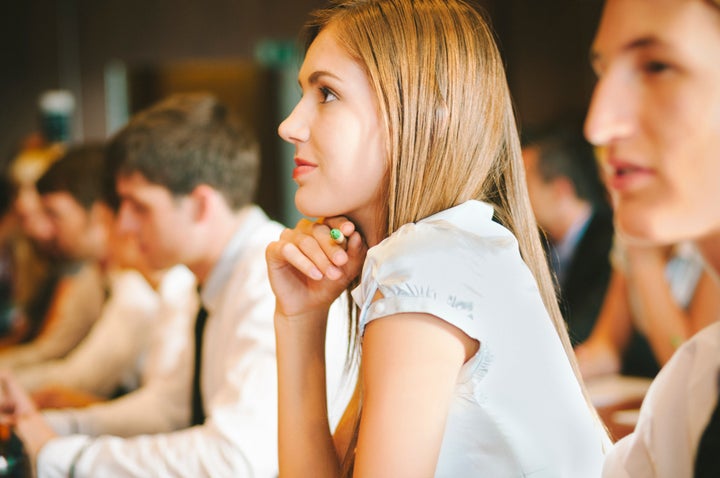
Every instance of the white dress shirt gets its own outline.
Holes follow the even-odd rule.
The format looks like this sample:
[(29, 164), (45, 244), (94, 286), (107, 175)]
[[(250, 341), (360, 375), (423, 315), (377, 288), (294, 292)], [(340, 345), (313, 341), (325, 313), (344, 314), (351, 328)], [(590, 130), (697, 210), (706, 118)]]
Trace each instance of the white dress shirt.
[(143, 370), (153, 335), (152, 330), (159, 321), (163, 290), (169, 296), (174, 288), (180, 288), (176, 293), (178, 297), (187, 296), (192, 290), (194, 278), (188, 269), (181, 265), (163, 274), (159, 291), (155, 291), (140, 272), (126, 269), (113, 271), (110, 275), (110, 297), (104, 306), (100, 317), (84, 340), (64, 358), (43, 362), (16, 370), (15, 376), (27, 390), (32, 391), (50, 385), (59, 385), (109, 398), (120, 387), (129, 391), (138, 387), (143, 382)]
[(655, 378), (643, 401), (637, 425), (634, 432), (618, 441), (608, 455), (603, 470), (603, 478), (688, 478), (693, 476), (695, 457), (700, 439), (718, 400), (718, 375), (720, 371), (720, 323), (716, 322), (706, 327), (679, 348)]
[[(62, 435), (77, 433), (95, 436), (106, 434), (126, 437), (146, 433), (170, 432), (187, 425), (187, 411), (183, 401), (172, 398), (172, 392), (183, 393), (184, 385), (175, 385), (178, 361), (187, 347), (188, 334), (197, 306), (194, 275), (184, 266), (175, 266), (164, 274), (156, 293), (145, 281), (144, 287), (123, 288), (123, 296), (134, 301), (128, 303), (113, 293), (111, 301), (117, 300), (114, 307), (108, 306), (110, 315), (96, 326), (102, 328), (83, 354), (86, 360), (70, 370), (71, 376), (77, 375), (79, 384), (85, 380), (81, 374), (87, 373), (90, 378), (99, 375), (95, 381), (100, 382), (104, 373), (121, 379), (121, 374), (110, 369), (111, 363), (121, 365), (139, 380), (141, 387), (118, 399), (83, 408), (54, 411), (46, 411), (44, 415), (56, 432)], [(134, 358), (128, 353), (128, 349), (136, 349), (142, 354)], [(79, 362), (79, 352), (72, 357), (72, 362)], [(136, 348), (140, 344), (147, 345), (143, 350)]]
[[(246, 208), (242, 223), (204, 283), (201, 299), (209, 313), (203, 340), (201, 386), (207, 419), (204, 424), (170, 433), (123, 438), (103, 436), (94, 439), (85, 435), (73, 435), (52, 440), (41, 449), (36, 463), (39, 477), (66, 477), (74, 463), (74, 477), (176, 476), (181, 477), (273, 477), (277, 475), (277, 383), (273, 318), (275, 301), (267, 276), (264, 248), (279, 236), (283, 226), (269, 220), (258, 207)], [(164, 400), (158, 393), (154, 406), (142, 411), (143, 417), (151, 420), (166, 413), (167, 408), (184, 409), (185, 423), (189, 423), (192, 369), (193, 365), (192, 332), (188, 326), (185, 346), (178, 357), (175, 370), (163, 384)]]

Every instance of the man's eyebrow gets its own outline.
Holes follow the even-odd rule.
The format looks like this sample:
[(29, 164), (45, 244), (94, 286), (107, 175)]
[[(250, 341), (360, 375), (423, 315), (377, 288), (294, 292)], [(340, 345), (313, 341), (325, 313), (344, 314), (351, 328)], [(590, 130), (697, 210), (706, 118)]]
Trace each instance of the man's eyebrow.
[[(663, 41), (655, 36), (645, 36), (634, 40), (625, 45), (621, 49), (622, 52), (629, 52), (629, 51), (645, 49), (666, 44)], [(602, 55), (596, 50), (594, 49), (590, 51), (590, 63), (594, 66), (602, 60)]]

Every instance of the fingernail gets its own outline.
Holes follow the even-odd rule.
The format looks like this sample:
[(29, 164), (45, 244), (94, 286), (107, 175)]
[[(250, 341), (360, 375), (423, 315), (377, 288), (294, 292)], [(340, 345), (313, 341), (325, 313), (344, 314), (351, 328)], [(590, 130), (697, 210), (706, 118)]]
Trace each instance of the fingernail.
[(310, 270), (310, 274), (311, 278), (316, 279), (314, 280), (319, 280), (323, 278), (323, 274), (322, 273), (319, 269), (315, 268), (314, 268)]
[(342, 276), (342, 272), (337, 268), (333, 266), (329, 266), (326, 270), (326, 274), (328, 278), (333, 279), (337, 279), (341, 277)]
[(347, 254), (343, 251), (337, 251), (337, 252), (333, 254), (332, 259), (333, 263), (340, 265), (344, 264), (345, 263)]

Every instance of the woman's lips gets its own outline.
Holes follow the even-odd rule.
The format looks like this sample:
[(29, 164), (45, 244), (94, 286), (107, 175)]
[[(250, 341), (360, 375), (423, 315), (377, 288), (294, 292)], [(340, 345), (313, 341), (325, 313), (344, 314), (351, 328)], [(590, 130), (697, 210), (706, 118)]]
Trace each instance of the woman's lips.
[(293, 170), (292, 178), (295, 180), (304, 175), (309, 173), (315, 169), (317, 165), (308, 161), (299, 158), (295, 158), (295, 162), (296, 166)]

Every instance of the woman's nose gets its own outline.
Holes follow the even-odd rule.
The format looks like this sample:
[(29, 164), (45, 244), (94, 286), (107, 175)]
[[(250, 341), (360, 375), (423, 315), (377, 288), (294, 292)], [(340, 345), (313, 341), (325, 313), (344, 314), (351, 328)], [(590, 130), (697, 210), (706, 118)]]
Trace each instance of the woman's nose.
[(309, 129), (307, 120), (299, 102), (287, 118), (281, 122), (278, 128), (278, 134), (286, 141), (290, 143), (301, 143), (307, 141), (309, 137)]

